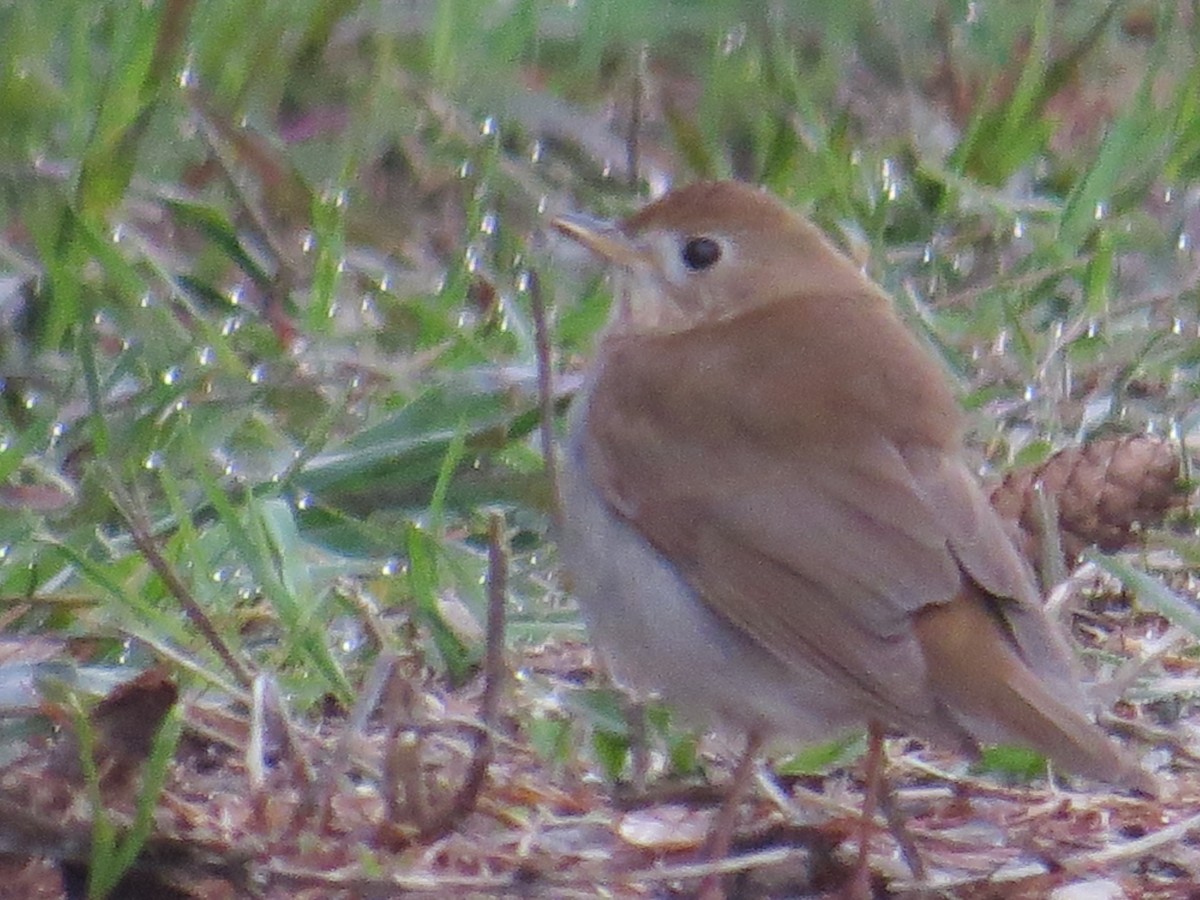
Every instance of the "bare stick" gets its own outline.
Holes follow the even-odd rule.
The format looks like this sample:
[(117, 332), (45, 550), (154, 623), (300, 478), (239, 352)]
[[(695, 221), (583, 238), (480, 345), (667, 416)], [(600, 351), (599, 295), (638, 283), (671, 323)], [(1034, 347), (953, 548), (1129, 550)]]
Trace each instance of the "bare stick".
[(151, 535), (148, 523), (144, 515), (115, 483), (110, 491), (110, 498), (127, 523), (132, 541), (149, 565), (163, 581), (168, 590), (177, 600), (188, 619), (204, 637), (216, 653), (244, 688), (252, 688), (253, 675), (220, 635), (201, 605), (176, 571), (160, 552), (155, 538)]
[(638, 51), (632, 83), (631, 107), (629, 128), (626, 144), (626, 156), (627, 176), (630, 187), (636, 190), (639, 183), (640, 157), (640, 134), (643, 116), (644, 86), (643, 82), (646, 65), (647, 47), (643, 44)]
[(474, 810), (494, 755), (493, 733), (497, 723), (500, 695), (505, 680), (504, 647), (508, 569), (508, 555), (505, 536), (506, 524), (502, 514), (494, 513), (489, 517), (488, 598), (487, 640), (484, 665), (484, 682), (480, 712), (483, 728), (475, 734), (475, 749), (464, 783), (442, 815), (422, 828), (421, 839), (428, 842), (445, 834)]
[(535, 331), (535, 341), (537, 361), (537, 378), (540, 419), (539, 425), (544, 465), (549, 481), (551, 497), (551, 517), (557, 531), (561, 525), (561, 505), (558, 484), (558, 475), (555, 446), (552, 350), (544, 300), (537, 271), (530, 270), (528, 286)]

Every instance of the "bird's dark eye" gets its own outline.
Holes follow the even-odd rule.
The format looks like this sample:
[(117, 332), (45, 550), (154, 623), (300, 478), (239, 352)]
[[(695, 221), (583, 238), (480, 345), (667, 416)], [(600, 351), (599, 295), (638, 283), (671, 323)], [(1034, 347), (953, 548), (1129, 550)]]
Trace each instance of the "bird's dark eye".
[(721, 255), (721, 247), (717, 241), (708, 237), (692, 237), (687, 240), (682, 251), (682, 259), (684, 263), (690, 270), (699, 271), (709, 268), (719, 260)]

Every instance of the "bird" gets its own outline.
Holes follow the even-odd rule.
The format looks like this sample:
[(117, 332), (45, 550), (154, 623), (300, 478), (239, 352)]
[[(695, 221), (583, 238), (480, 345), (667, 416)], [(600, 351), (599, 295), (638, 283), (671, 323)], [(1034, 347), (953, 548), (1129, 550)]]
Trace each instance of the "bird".
[(617, 682), (639, 692), (654, 691), (672, 706), (739, 728), (754, 739), (824, 740), (868, 724), (884, 726), (972, 756), (992, 743), (1024, 744), (1075, 774), (1153, 794), (1155, 779), (1091, 720), (1073, 654), (1059, 625), (1046, 614), (1035, 578), (969, 467), (963, 443), (967, 422), (946, 367), (900, 317), (892, 299), (812, 223), (763, 189), (732, 181), (703, 181), (672, 190), (617, 223), (567, 213), (552, 219), (554, 229), (604, 259), (613, 271), (613, 307), (569, 416), (558, 472), (561, 502), (560, 551), (590, 636)]

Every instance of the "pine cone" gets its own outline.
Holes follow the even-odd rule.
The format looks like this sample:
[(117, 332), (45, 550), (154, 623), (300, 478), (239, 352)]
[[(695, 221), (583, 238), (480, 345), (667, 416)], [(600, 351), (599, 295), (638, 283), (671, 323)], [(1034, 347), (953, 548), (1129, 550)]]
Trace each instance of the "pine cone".
[(1108, 553), (1130, 545), (1138, 529), (1159, 525), (1170, 511), (1184, 506), (1188, 495), (1180, 476), (1180, 458), (1175, 446), (1165, 438), (1149, 435), (1109, 435), (1080, 446), (1061, 450), (1039, 465), (1011, 471), (991, 492), (992, 506), (1013, 525), (1015, 539), (1037, 571), (1042, 572), (1042, 520), (1037, 487), (1057, 504), (1061, 544), (1069, 568), (1074, 566), (1083, 550), (1093, 545)]

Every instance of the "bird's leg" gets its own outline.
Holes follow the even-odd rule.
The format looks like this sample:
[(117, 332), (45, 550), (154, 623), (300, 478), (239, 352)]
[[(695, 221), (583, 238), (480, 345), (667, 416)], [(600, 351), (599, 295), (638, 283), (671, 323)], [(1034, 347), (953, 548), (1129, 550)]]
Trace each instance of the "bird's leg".
[[(727, 793), (709, 832), (704, 855), (706, 859), (715, 861), (725, 859), (730, 851), (738, 807), (753, 777), (755, 759), (763, 744), (762, 735), (755, 730), (747, 734), (746, 746), (735, 768)], [(704, 878), (697, 894), (698, 900), (719, 900), (724, 896), (719, 873), (711, 873)]]
[(879, 802), (883, 777), (884, 747), (884, 729), (879, 722), (873, 720), (868, 723), (868, 745), (866, 761), (865, 785), (859, 841), (859, 850), (856, 865), (846, 889), (846, 896), (855, 900), (869, 900), (871, 895), (869, 859), (870, 835), (874, 827), (874, 815)]
[(877, 806), (882, 810), (890, 833), (897, 843), (907, 866), (918, 883), (926, 879), (926, 870), (919, 852), (896, 806), (894, 792), (885, 771), (883, 748), (884, 730), (878, 722), (872, 721), (868, 727), (868, 751), (866, 773), (866, 789), (864, 798), (858, 859), (848, 892), (849, 897), (871, 897), (869, 881), (869, 835), (873, 825), (874, 811)]
[(631, 761), (631, 787), (635, 796), (645, 795), (650, 765), (650, 754), (646, 724), (646, 712), (645, 703), (640, 699), (628, 699), (625, 704), (624, 713), (628, 730)]

